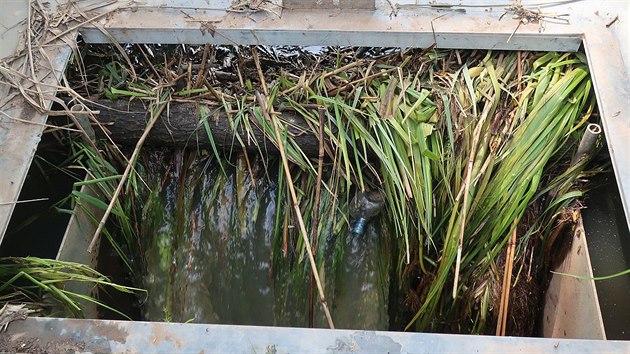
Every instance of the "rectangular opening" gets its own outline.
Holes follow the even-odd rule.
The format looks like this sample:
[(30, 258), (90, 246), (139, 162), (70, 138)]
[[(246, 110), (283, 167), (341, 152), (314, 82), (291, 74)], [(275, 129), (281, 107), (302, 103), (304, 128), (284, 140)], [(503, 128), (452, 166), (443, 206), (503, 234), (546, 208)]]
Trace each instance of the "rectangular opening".
[[(301, 31), (293, 31), (293, 33), (288, 35), (290, 36), (289, 37), (279, 36), (274, 31), (270, 31), (266, 32), (263, 28), (263, 30), (257, 32), (251, 31), (250, 36), (243, 36), (242, 33), (237, 36), (240, 36), (237, 42), (242, 43), (255, 42), (259, 42), (259, 38), (253, 38), (257, 36), (255, 35), (257, 34), (261, 34), (263, 38), (264, 36), (264, 41), (278, 41), (280, 37), (281, 38), (292, 38), (288, 41), (293, 41), (298, 37), (301, 35), (304, 35), (304, 33), (297, 33)], [(446, 46), (453, 46), (457, 41), (453, 38), (457, 38), (457, 34), (443, 34), (442, 32), (438, 33), (437, 36), (441, 44), (446, 44)], [(574, 33), (568, 30), (566, 38), (559, 38), (563, 36), (560, 33), (558, 36), (558, 41), (556, 41), (556, 43), (558, 42), (575, 40), (577, 44), (578, 43), (581, 42), (580, 36), (578, 35), (574, 35), (574, 34), (579, 32)], [(483, 40), (485, 44), (480, 45), (488, 47), (493, 46), (501, 49), (501, 45), (505, 45), (505, 41), (504, 43), (503, 40), (504, 38), (500, 40), (496, 39), (502, 35), (500, 34), (499, 33), (498, 37), (494, 37), (490, 36), (492, 38), (494, 38), (495, 45), (497, 41), (503, 43), (498, 46), (493, 45), (488, 42), (488, 38), (483, 36)], [(86, 39), (89, 35), (90, 37), (92, 41), (96, 39), (99, 35), (93, 30), (95, 29), (85, 29)], [(193, 37), (188, 37), (192, 32), (192, 31), (189, 27), (188, 29), (184, 31), (184, 36), (182, 37), (189, 38), (184, 40), (184, 41), (195, 42), (195, 40), (191, 40), (190, 38), (198, 38), (200, 37), (191, 36)], [(133, 31), (129, 31), (129, 39), (133, 41), (138, 41), (138, 37), (134, 38), (132, 37), (138, 33), (139, 32), (131, 30)], [(366, 39), (365, 33), (364, 32), (363, 37), (356, 43), (361, 43), (368, 42), (371, 40)], [(116, 38), (123, 38), (128, 34), (122, 33), (126, 31), (124, 31), (119, 33), (117, 32), (116, 34)], [(602, 110), (606, 109), (606, 107), (614, 106), (614, 104), (611, 105), (609, 101), (607, 105), (603, 105)], [(315, 34), (313, 33), (317, 33), (318, 29), (317, 29), (308, 34), (305, 35), (307, 36)], [(426, 41), (430, 39), (426, 39), (432, 36), (426, 34), (425, 32), (425, 38), (423, 37)], [(532, 46), (538, 48), (542, 45), (539, 41), (538, 44)], [(436, 39), (436, 34), (434, 33), (432, 37), (433, 37), (433, 41), (437, 40)], [(546, 45), (555, 41), (546, 41), (545, 44)], [(405, 41), (401, 41), (399, 39), (396, 43), (402, 43)], [(208, 152), (208, 156), (214, 153), (214, 151), (210, 152)], [(376, 38), (377, 37), (371, 38), (376, 41), (379, 41), (380, 39), (373, 39)], [(226, 32), (220, 31), (224, 33), (228, 33), (230, 31), (224, 31)], [(408, 36), (402, 36), (405, 38), (411, 38)], [(607, 114), (609, 117), (611, 112), (607, 112)], [(202, 36), (203, 38), (204, 34), (202, 31), (201, 38)], [(168, 32), (169, 33), (170, 33), (168, 29), (164, 33)], [(114, 29), (114, 31), (119, 31), (118, 30), (118, 29)], [(143, 90), (142, 86), (139, 90)], [(535, 39), (534, 36), (532, 36), (532, 39)], [(199, 139), (199, 136), (194, 137)], [(576, 251), (576, 253), (580, 253), (577, 250)], [(155, 36), (155, 33), (151, 34)], [(195, 67), (191, 66), (189, 67), (193, 68)], [(164, 314), (168, 316), (168, 313)], [(564, 336), (567, 336), (566, 332)], [(614, 139), (615, 138), (611, 136), (611, 138), (613, 138)], [(168, 24), (165, 26), (168, 27)], [(116, 26), (114, 23), (114, 27)], [(158, 32), (160, 31), (156, 31), (154, 32)], [(213, 36), (214, 38), (214, 34), (213, 32)], [(225, 38), (227, 37), (223, 37), (221, 38)], [(518, 43), (522, 43), (524, 42), (520, 42)], [(123, 96), (125, 95), (127, 94), (123, 94)], [(146, 37), (149, 38), (150, 36)], [(186, 98), (182, 99), (185, 100)], [(393, 36), (396, 37), (396, 35)], [(493, 41), (493, 39), (490, 40)], [(129, 151), (126, 152), (129, 153)], [(528, 34), (530, 33), (525, 33)], [(574, 49), (569, 49), (572, 50)], [(134, 91), (136, 90), (131, 90)], [(182, 95), (185, 96), (187, 95)], [(613, 135), (615, 134), (610, 134)], [(570, 336), (572, 335), (567, 335)]]
[[(299, 225), (290, 213), (292, 203), (282, 191), (283, 166), (271, 130), (266, 131), (255, 118), (255, 92), (263, 92), (260, 73), (273, 92), (287, 96), (273, 106), (282, 116), (293, 152), (292, 171), (305, 177), (296, 179), (303, 205), (309, 206), (308, 196), (316, 190), (309, 165), (300, 166), (298, 158), (305, 155), (304, 164), (316, 161), (318, 139), (312, 127), (318, 123), (311, 108), (321, 106), (327, 134), (324, 157), (325, 175), (333, 177), (335, 160), (343, 161), (344, 154), (336, 155), (335, 136), (355, 136), (340, 144), (361, 158), (347, 160), (352, 183), (334, 187), (347, 193), (333, 197), (346, 201), (321, 208), (322, 235), (327, 240), (317, 251), (327, 255), (318, 259), (333, 314), (342, 328), (403, 330), (422, 304), (430, 283), (418, 265), (416, 231), (406, 238), (397, 237), (396, 208), (386, 205), (378, 218), (368, 223), (369, 238), (353, 231), (352, 204), (356, 202), (362, 178), (365, 189), (379, 190), (390, 205), (393, 200), (382, 187), (388, 166), (377, 158), (380, 145), (359, 145), (372, 137), (369, 131), (377, 118), (431, 122), (429, 134), (444, 128), (439, 121), (447, 116), (460, 128), (441, 131), (441, 138), (464, 144), (451, 136), (465, 133), (467, 115), (479, 117), (491, 106), (482, 75), (496, 75), (505, 91), (514, 90), (505, 100), (513, 99), (513, 111), (527, 83), (524, 78), (519, 91), (514, 80), (521, 59), (521, 76), (534, 75), (523, 71), (545, 55), (533, 53), (459, 51), (405, 50), (390, 48), (256, 47), (260, 74), (252, 47), (206, 46), (127, 45), (124, 50), (134, 64), (132, 72), (122, 55), (110, 46), (83, 45), (81, 66), (70, 66), (67, 73), (75, 91), (87, 99), (86, 108), (100, 111), (92, 125), (99, 143), (107, 143), (98, 121), (128, 158), (141, 135), (151, 111), (150, 100), (161, 74), (173, 79), (167, 118), (161, 119), (146, 140), (133, 181), (123, 192), (119, 214), (114, 213), (106, 228), (114, 238), (125, 232), (133, 234), (143, 251), (127, 262), (150, 268), (125, 270), (125, 262), (96, 262), (100, 270), (134, 286), (150, 290), (138, 314), (132, 297), (129, 306), (136, 319), (207, 323), (309, 326), (308, 310), (304, 302), (312, 288), (314, 296), (314, 326), (327, 326), (314, 288), (309, 285), (310, 268), (300, 238)], [(541, 320), (546, 279), (515, 291), (513, 322), (527, 322), (527, 328), (511, 328), (513, 334), (542, 335), (545, 330)], [(565, 333), (571, 322), (559, 318), (561, 330), (569, 337), (604, 336), (603, 329), (593, 330), (600, 315), (596, 297), (579, 308), (590, 308), (596, 319), (588, 328)], [(537, 245), (519, 242), (524, 248), (514, 280), (531, 275)], [(439, 269), (439, 240), (428, 239), (423, 246), (426, 267), (434, 266), (433, 273)], [(118, 166), (108, 173), (122, 175), (122, 158), (113, 146), (102, 150), (106, 163)], [(476, 329), (454, 322), (420, 329), (424, 331), (470, 332)], [(117, 249), (132, 254), (133, 243), (119, 243), (99, 254), (108, 258)], [(370, 114), (337, 126), (339, 120), (361, 114), (372, 101), (380, 102)], [(563, 279), (561, 283), (571, 282), (595, 294), (592, 282)], [(494, 268), (503, 266), (506, 257), (503, 250), (492, 263)], [(96, 190), (114, 191), (115, 177)], [(470, 89), (475, 92), (476, 104), (461, 97)], [(408, 152), (402, 149), (389, 157), (400, 162)], [(499, 131), (496, 112), (487, 128)], [(409, 218), (409, 230), (419, 226), (417, 215)], [(600, 166), (607, 158), (604, 151), (592, 166)], [(98, 193), (102, 212), (109, 200)], [(89, 197), (81, 194), (76, 205), (89, 203)], [(92, 173), (87, 181), (111, 177)], [(533, 221), (520, 225), (524, 237)], [(92, 226), (82, 232), (93, 232), (98, 218), (92, 217)], [(563, 231), (573, 238), (575, 232), (572, 225)], [(329, 180), (322, 192), (331, 198)], [(565, 55), (564, 60), (578, 61), (576, 55)], [(375, 139), (398, 138), (396, 134), (379, 136)], [(71, 106), (69, 94), (59, 96)], [(306, 101), (290, 106), (296, 97)], [(302, 295), (302, 299), (291, 299), (291, 293)], [(529, 296), (535, 303), (519, 302)], [(347, 128), (352, 124), (360, 124), (354, 131)], [(588, 277), (590, 269), (578, 269)], [(348, 233), (343, 242), (337, 234)], [(516, 131), (504, 134), (510, 140)], [(76, 133), (73, 144), (81, 144)], [(297, 89), (305, 93), (290, 96)], [(463, 115), (459, 124), (453, 117)], [(371, 289), (366, 292), (347, 287)], [(444, 102), (452, 102), (446, 112)], [(330, 210), (340, 210), (341, 218)], [(494, 331), (488, 326), (481, 333)], [(354, 98), (342, 100), (344, 94)]]

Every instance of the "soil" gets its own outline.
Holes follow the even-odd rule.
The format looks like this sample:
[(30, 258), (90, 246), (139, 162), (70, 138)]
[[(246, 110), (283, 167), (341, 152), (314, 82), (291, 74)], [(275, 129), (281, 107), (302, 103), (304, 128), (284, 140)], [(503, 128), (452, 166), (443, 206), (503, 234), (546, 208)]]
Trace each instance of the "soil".
[(79, 342), (68, 339), (47, 340), (35, 337), (23, 336), (16, 335), (12, 336), (4, 333), (0, 336), (0, 352), (39, 353), (50, 353), (73, 352), (81, 352), (85, 350), (86, 344), (83, 342)]

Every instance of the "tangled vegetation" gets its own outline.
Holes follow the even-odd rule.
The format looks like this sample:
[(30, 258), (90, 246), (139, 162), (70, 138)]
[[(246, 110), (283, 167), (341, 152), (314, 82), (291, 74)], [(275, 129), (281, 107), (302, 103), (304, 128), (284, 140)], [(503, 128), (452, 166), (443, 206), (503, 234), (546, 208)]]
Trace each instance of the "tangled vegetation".
[[(551, 246), (562, 226), (571, 221), (562, 216), (579, 207), (576, 200), (584, 194), (582, 179), (603, 168), (586, 169), (602, 142), (585, 156), (573, 159), (577, 145), (593, 112), (595, 103), (586, 64), (580, 54), (339, 48), (321, 49), (321, 53), (295, 48), (241, 47), (167, 47), (139, 45), (126, 48), (137, 64), (131, 69), (116, 58), (87, 46), (77, 92), (90, 100), (82, 103), (88, 108), (112, 99), (144, 102), (148, 113), (147, 135), (160, 114), (170, 120), (169, 107), (191, 102), (197, 105), (199, 130), (208, 135), (212, 147), (198, 152), (192, 142), (189, 147), (224, 170), (236, 155), (241, 155), (250, 179), (265, 178), (269, 173), (254, 172), (245, 148), (253, 142), (259, 149), (264, 170), (274, 165), (278, 172), (273, 257), (289, 253), (297, 255), (292, 260), (302, 265), (298, 278), (303, 280), (310, 275), (307, 253), (312, 243), (322, 247), (314, 253), (321, 268), (324, 239), (348, 229), (350, 200), (357, 191), (381, 191), (386, 201), (380, 220), (388, 226), (395, 256), (392, 273), (401, 294), (396, 301), (405, 316), (406, 330), (487, 333), (506, 324), (502, 313), (514, 310), (506, 299), (529, 298), (521, 307), (536, 310)], [(92, 182), (108, 182), (103, 209), (112, 201), (112, 215), (125, 237), (115, 243), (134, 273), (145, 272), (146, 258), (139, 236), (147, 226), (137, 210), (151, 203), (142, 190), (159, 193), (159, 188), (140, 164), (121, 173), (101, 171)], [(216, 111), (225, 113), (234, 135), (232, 149), (218, 149), (212, 137), (217, 124)], [(305, 152), (295, 138), (306, 133), (324, 142), (322, 157)], [(271, 164), (254, 132), (258, 130), (283, 153), (280, 163)], [(518, 319), (511, 315), (507, 330), (513, 333), (532, 333), (535, 313), (524, 328), (517, 328)], [(283, 117), (286, 112), (297, 113), (305, 121), (300, 125)], [(305, 227), (293, 233), (293, 242), (287, 242), (288, 229), (297, 228), (303, 214)], [(107, 160), (123, 160), (115, 149), (108, 148)], [(139, 143), (126, 166), (133, 166), (140, 155)], [(292, 198), (287, 184), (297, 185), (299, 198)], [(513, 293), (502, 279), (507, 271)], [(104, 163), (95, 159), (96, 166), (85, 166), (91, 171)], [(121, 197), (114, 191), (120, 181)], [(322, 203), (313, 197), (321, 191)], [(299, 211), (287, 211), (296, 204)]]

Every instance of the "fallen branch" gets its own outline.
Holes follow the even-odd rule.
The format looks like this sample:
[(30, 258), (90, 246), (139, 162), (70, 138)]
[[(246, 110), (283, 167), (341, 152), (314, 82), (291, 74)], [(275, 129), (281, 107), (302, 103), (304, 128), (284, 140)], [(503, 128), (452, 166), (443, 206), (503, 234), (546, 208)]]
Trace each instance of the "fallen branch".
[[(251, 131), (246, 131), (243, 125), (235, 127), (231, 122), (223, 107), (212, 108), (200, 103), (190, 103), (171, 102), (169, 106), (169, 118), (157, 117), (155, 125), (145, 139), (145, 146), (165, 146), (199, 148), (208, 148), (212, 146), (204, 126), (200, 112), (200, 107), (209, 112), (208, 125), (217, 148), (227, 150), (236, 149), (240, 150), (239, 141), (242, 141), (246, 150), (253, 153), (267, 152), (277, 154), (277, 148), (260, 127), (253, 125)], [(147, 109), (138, 99), (130, 102), (124, 100), (111, 101), (106, 100), (99, 100), (91, 108), (98, 109), (101, 113), (95, 116), (99, 123), (108, 130), (112, 141), (123, 146), (134, 146), (145, 132), (145, 120)], [(289, 133), (296, 142), (307, 155), (317, 157), (319, 148), (319, 139), (301, 115), (292, 111), (283, 111), (279, 118), (291, 127)], [(95, 129), (98, 138), (107, 138), (101, 129)]]
[(100, 234), (111, 212), (134, 165), (145, 140), (161, 114), (167, 105), (167, 101), (163, 101), (158, 98), (158, 103), (154, 106), (154, 110), (151, 112), (151, 116), (143, 134), (138, 141), (130, 159), (108, 206), (96, 230), (87, 250), (89, 254), (92, 253), (97, 243)]

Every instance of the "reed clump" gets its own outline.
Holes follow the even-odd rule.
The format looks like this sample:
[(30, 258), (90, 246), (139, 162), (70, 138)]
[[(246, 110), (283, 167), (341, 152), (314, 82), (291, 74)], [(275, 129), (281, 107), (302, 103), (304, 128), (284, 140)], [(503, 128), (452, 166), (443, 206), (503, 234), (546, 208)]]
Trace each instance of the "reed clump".
[[(120, 61), (110, 61), (104, 66), (87, 67), (87, 81), (77, 88), (84, 97), (135, 100), (158, 102), (166, 107), (187, 101), (198, 105), (199, 128), (212, 139), (214, 112), (223, 111), (233, 129), (246, 132), (242, 135), (235, 134), (232, 149), (221, 151), (214, 145), (206, 151), (191, 149), (225, 173), (238, 154), (248, 177), (240, 181), (262, 181), (269, 177), (268, 168), (275, 168), (276, 205), (270, 258), (278, 268), (288, 254), (295, 255), (290, 267), (300, 273), (272, 270), (305, 286), (310, 270), (306, 249), (312, 245), (317, 264), (324, 264), (325, 240), (348, 230), (350, 200), (357, 191), (380, 191), (386, 201), (380, 219), (392, 244), (387, 248), (394, 258), (388, 266), (399, 295), (394, 302), (402, 315), (389, 319), (391, 327), (439, 332), (490, 333), (507, 321), (508, 333), (532, 334), (534, 317), (522, 328), (514, 327), (516, 313), (534, 315), (525, 308), (536, 308), (555, 230), (568, 221), (560, 216), (578, 207), (586, 187), (582, 180), (603, 168), (588, 165), (602, 145), (600, 140), (592, 151), (572, 163), (577, 144), (588, 122), (594, 121), (595, 104), (586, 62), (582, 54), (378, 49), (328, 48), (316, 53), (297, 48), (243, 47), (165, 47), (129, 46), (129, 54), (138, 58), (134, 80)], [(146, 159), (131, 172), (133, 182), (126, 181), (118, 206), (132, 208), (111, 215), (130, 224), (126, 246), (120, 247), (138, 276), (146, 276), (147, 249), (137, 239), (155, 221), (140, 215), (134, 206), (155, 207), (153, 196), (165, 187), (166, 179), (144, 174)], [(252, 131), (259, 130), (284, 154), (281, 162), (269, 163), (267, 148), (259, 141), (259, 168), (244, 150), (255, 138)], [(312, 156), (302, 150), (294, 137), (308, 133), (324, 141), (322, 156)], [(183, 163), (206, 169), (187, 161), (189, 155), (175, 155), (170, 172), (180, 171)], [(283, 118), (282, 112), (297, 112), (307, 123), (298, 125)], [(306, 242), (297, 236), (298, 214), (304, 218)], [(161, 243), (162, 261), (175, 256)], [(286, 184), (297, 186), (296, 200), (292, 200)], [(203, 186), (212, 192), (222, 177), (217, 173), (217, 183)], [(292, 202), (298, 206), (296, 213), (287, 211)], [(301, 291), (288, 296), (309, 296)], [(313, 198), (321, 191), (321, 204)], [(140, 177), (153, 182), (140, 184)], [(183, 183), (199, 183), (196, 178)]]

